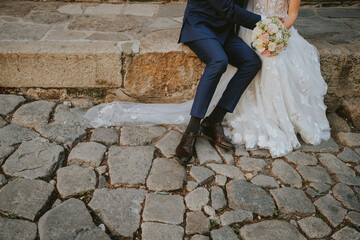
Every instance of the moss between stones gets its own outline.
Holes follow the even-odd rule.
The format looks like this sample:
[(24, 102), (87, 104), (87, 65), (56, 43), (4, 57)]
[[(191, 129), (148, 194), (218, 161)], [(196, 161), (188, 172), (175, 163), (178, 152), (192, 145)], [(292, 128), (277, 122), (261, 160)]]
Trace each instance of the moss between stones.
[(99, 98), (102, 99), (106, 97), (106, 93), (108, 89), (109, 88), (67, 88), (67, 94), (71, 96), (86, 96), (91, 97), (97, 99)]

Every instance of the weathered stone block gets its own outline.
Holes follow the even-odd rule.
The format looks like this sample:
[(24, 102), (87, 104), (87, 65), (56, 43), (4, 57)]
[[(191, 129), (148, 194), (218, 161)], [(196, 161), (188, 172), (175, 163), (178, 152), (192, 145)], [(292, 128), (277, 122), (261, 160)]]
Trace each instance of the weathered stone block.
[(291, 224), (285, 221), (275, 220), (267, 220), (249, 225), (246, 225), (240, 229), (240, 234), (244, 239), (249, 240), (269, 239), (284, 240), (290, 240), (288, 239), (297, 240), (306, 240), (306, 238)]
[(186, 173), (184, 167), (182, 166), (174, 159), (158, 158), (153, 161), (153, 164), (150, 172), (146, 182), (147, 187), (151, 190), (158, 191), (167, 191), (178, 190), (182, 188), (185, 180)]
[(53, 185), (41, 180), (33, 180), (21, 178), (17, 178), (6, 185), (1, 189), (0, 196), (0, 211), (5, 214), (14, 214), (20, 217), (33, 221), (37, 219), (46, 209), (46, 205), (54, 189)]
[(88, 205), (102, 220), (107, 227), (114, 235), (119, 236), (131, 238), (140, 226), (140, 212), (142, 208), (141, 205), (147, 192), (144, 190), (140, 190), (131, 188), (125, 189), (121, 188), (115, 189), (109, 189), (103, 188), (95, 190), (94, 194), (92, 199)]
[(94, 42), (88, 43), (77, 43), (41, 42), (43, 43), (31, 42), (22, 43), (16, 42), (4, 42), (0, 44), (0, 66), (1, 64), (0, 79), (3, 87), (43, 87), (47, 88), (52, 87), (59, 88), (66, 87), (68, 88), (73, 87), (77, 88), (82, 87), (121, 87), (122, 83), (122, 78), (121, 74), (122, 66), (121, 51), (114, 44), (108, 43), (98, 43)]

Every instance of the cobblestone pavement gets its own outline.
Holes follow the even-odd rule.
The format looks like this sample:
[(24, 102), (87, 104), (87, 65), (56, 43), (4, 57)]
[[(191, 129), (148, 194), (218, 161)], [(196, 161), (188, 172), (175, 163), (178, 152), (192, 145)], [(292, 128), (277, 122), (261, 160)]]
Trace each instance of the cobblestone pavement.
[(174, 151), (185, 125), (135, 126), (123, 126), (93, 129), (83, 117), (86, 108), (92, 106), (91, 100), (75, 99), (67, 102), (37, 101), (14, 95), (0, 94), (0, 213), (0, 239), (162, 239), (227, 239), (267, 239), (285, 240), (306, 239), (360, 239), (360, 205), (359, 201), (360, 187), (360, 133), (349, 126), (347, 122), (336, 114), (329, 115), (334, 137), (318, 146), (303, 145), (300, 149), (282, 158), (272, 159), (268, 151), (257, 149), (247, 150), (239, 145), (233, 152), (214, 147), (207, 139), (200, 137), (196, 144), (196, 154), (192, 163), (184, 168), (174, 157)]

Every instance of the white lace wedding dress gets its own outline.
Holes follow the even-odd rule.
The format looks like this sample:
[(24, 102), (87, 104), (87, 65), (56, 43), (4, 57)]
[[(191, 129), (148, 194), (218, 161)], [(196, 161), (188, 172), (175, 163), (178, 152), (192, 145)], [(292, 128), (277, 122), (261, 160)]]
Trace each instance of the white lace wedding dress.
[[(260, 56), (262, 61), (262, 68), (243, 94), (233, 114), (227, 114), (224, 123), (228, 128), (233, 142), (239, 144), (245, 144), (246, 148), (263, 148), (268, 149), (273, 157), (279, 157), (287, 154), (300, 147), (300, 143), (297, 137), (297, 132), (306, 143), (316, 145), (330, 137), (330, 127), (325, 113), (326, 109), (323, 98), (327, 90), (327, 86), (321, 75), (320, 69), (319, 56), (317, 49), (300, 36), (292, 26), (288, 47), (276, 57), (266, 57)], [(89, 110), (86, 115), (94, 127), (106, 125), (143, 124), (150, 123), (154, 124), (169, 123), (188, 123), (192, 100), (181, 104), (149, 104), (117, 102), (99, 105)], [(266, 16), (278, 16), (287, 18), (288, 0), (248, 0), (247, 10)], [(208, 113), (212, 110), (220, 98), (228, 82), (237, 69), (229, 65), (227, 70), (222, 77), (219, 83), (209, 107)], [(250, 45), (252, 31), (241, 27), (239, 36)]]

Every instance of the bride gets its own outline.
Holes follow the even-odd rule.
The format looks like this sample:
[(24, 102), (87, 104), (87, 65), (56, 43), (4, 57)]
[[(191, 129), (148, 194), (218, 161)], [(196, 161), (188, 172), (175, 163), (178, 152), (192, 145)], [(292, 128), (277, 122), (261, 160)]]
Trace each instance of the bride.
[[(278, 56), (272, 57), (260, 56), (263, 66), (242, 95), (233, 113), (226, 115), (224, 120), (234, 143), (239, 144), (245, 144), (246, 148), (260, 148), (269, 150), (273, 158), (283, 156), (300, 147), (300, 143), (297, 137), (298, 133), (303, 141), (309, 144), (318, 145), (321, 141), (330, 139), (330, 127), (325, 113), (326, 109), (323, 98), (327, 90), (327, 86), (320, 72), (319, 54), (316, 48), (299, 35), (296, 29), (292, 27), (298, 15), (300, 0), (253, 0), (249, 0), (246, 7), (247, 10), (263, 16), (277, 16), (283, 18), (285, 27), (290, 30), (291, 35), (287, 49), (281, 52)], [(99, 105), (89, 110), (86, 115), (94, 127), (106, 125), (121, 125), (135, 122), (139, 124), (151, 123), (159, 124), (166, 123), (170, 124), (184, 123), (189, 120), (189, 113), (192, 105), (192, 101), (179, 104), (150, 104), (117, 102)], [(236, 73), (237, 69), (230, 65), (222, 76), (207, 111), (207, 115), (214, 109), (232, 76)], [(250, 46), (252, 30), (241, 27), (238, 35)]]

